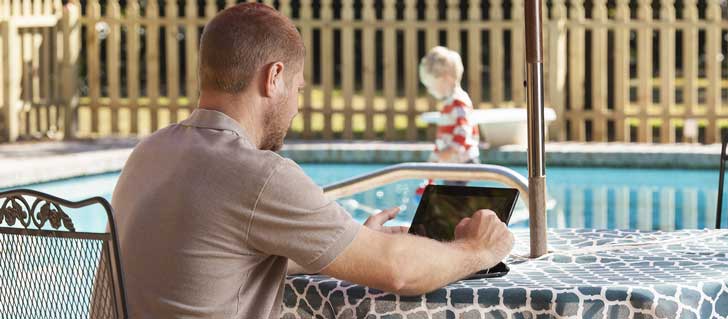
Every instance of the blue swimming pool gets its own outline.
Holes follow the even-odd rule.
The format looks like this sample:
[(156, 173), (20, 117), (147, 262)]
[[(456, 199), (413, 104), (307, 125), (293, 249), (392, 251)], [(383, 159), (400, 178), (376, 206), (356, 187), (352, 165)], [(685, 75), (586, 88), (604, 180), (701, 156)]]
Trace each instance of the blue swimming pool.
[[(682, 170), (551, 167), (547, 169), (550, 208), (547, 215), (548, 225), (553, 228), (582, 228), (664, 230), (703, 228), (712, 228), (715, 220), (718, 175), (716, 170)], [(411, 220), (417, 203), (413, 194), (421, 180), (409, 180), (372, 190), (347, 198), (340, 199), (340, 203), (349, 210), (356, 219), (364, 220), (372, 208), (384, 208), (400, 206), (403, 211), (395, 222), (405, 224)], [(111, 173), (31, 185), (27, 187), (65, 198), (76, 200), (94, 196), (102, 196), (109, 199), (119, 173)], [(302, 164), (303, 169), (321, 186), (386, 167), (382, 164)], [(92, 211), (79, 211), (83, 216), (77, 222), (78, 230), (92, 230), (105, 225), (103, 217)], [(527, 209), (521, 201), (512, 219), (512, 227), (527, 227)], [(512, 167), (517, 171), (525, 175), (527, 171), (525, 167)], [(724, 203), (724, 211), (728, 209), (728, 204)], [(475, 183), (475, 185), (490, 185), (485, 183)]]

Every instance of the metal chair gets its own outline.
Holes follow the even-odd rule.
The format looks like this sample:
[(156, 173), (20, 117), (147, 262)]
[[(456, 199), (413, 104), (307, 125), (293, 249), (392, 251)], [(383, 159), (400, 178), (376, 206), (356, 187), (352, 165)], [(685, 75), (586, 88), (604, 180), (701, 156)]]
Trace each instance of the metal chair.
[[(115, 227), (110, 204), (104, 199), (99, 197), (73, 202), (32, 190), (19, 189), (0, 193), (0, 281), (0, 318), (127, 318), (127, 310)], [(97, 204), (104, 208), (108, 222), (106, 233), (77, 232), (70, 216), (63, 209), (85, 207)]]
[(720, 164), (718, 192), (717, 208), (716, 219), (716, 224), (715, 229), (721, 229), (723, 193), (724, 182), (725, 168), (725, 164), (728, 159), (727, 151), (726, 149), (728, 145), (728, 130), (722, 137)]

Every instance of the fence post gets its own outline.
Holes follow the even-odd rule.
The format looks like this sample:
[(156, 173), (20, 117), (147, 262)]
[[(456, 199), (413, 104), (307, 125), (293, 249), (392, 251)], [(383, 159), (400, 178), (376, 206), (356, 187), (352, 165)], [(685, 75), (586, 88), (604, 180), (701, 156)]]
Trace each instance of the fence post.
[[(682, 53), (683, 63), (683, 102), (686, 112), (683, 119), (687, 120), (698, 112), (698, 95), (699, 43), (699, 32), (697, 27), (699, 16), (697, 2), (696, 0), (683, 0), (683, 21), (687, 22), (687, 26), (682, 31), (682, 41), (683, 49)], [(687, 141), (687, 134), (683, 134), (682, 139), (675, 142), (682, 142)], [(687, 125), (683, 124), (684, 132), (688, 129)], [(708, 119), (708, 121), (713, 121), (713, 119)], [(706, 134), (706, 139), (710, 134)]]
[(5, 20), (10, 16), (11, 8), (11, 1), (6, 0), (4, 1), (0, 1), (0, 19)]
[[(427, 22), (425, 29), (425, 50), (428, 51), (439, 44), (439, 34), (440, 29), (436, 27), (439, 13), (438, 2), (436, 1), (425, 1), (425, 19)], [(437, 125), (428, 125), (427, 138), (428, 139), (433, 141), (436, 135)], [(429, 111), (438, 111), (436, 100), (428, 94), (427, 98)]]
[(481, 14), (481, 1), (471, 1), (468, 10), (468, 19), (471, 23), (467, 30), (468, 44), (468, 60), (466, 72), (468, 85), (467, 90), (473, 103), (473, 108), (478, 109), (483, 99), (482, 89), (483, 63), (481, 43), (482, 39), (481, 34), (482, 27), (477, 23), (482, 21)]
[(20, 38), (18, 34), (18, 29), (13, 18), (0, 22), (0, 37), (2, 37), (2, 50), (3, 48), (2, 61), (3, 78), (4, 108), (3, 112), (4, 124), (2, 135), (2, 139), (8, 142), (12, 142), (16, 141), (19, 135), (19, 124), (18, 111), (20, 107), (20, 85), (22, 68), (20, 62)]
[(585, 98), (585, 32), (584, 27), (585, 17), (584, 0), (571, 1), (571, 20), (576, 24), (569, 29), (569, 89), (570, 109), (568, 114), (560, 115), (565, 118), (570, 122), (565, 124), (569, 125), (571, 133), (565, 138), (581, 142), (585, 141), (585, 126), (583, 114), (584, 108)]
[(675, 135), (670, 116), (673, 109), (675, 98), (675, 24), (675, 0), (662, 0), (660, 3), (660, 21), (664, 23), (660, 29), (660, 46), (659, 50), (660, 58), (660, 103), (662, 106), (662, 121), (660, 131), (660, 141), (663, 143), (674, 143), (675, 139)]
[(488, 42), (489, 56), (489, 70), (490, 104), (491, 108), (495, 108), (502, 107), (504, 96), (503, 92), (504, 88), (504, 79), (503, 75), (504, 63), (504, 53), (503, 30), (497, 23), (503, 20), (502, 2), (499, 0), (491, 0), (489, 4), (489, 21), (494, 22), (489, 29), (489, 38)]
[(198, 59), (198, 41), (199, 37), (198, 32), (198, 26), (194, 23), (198, 18), (198, 8), (197, 1), (186, 1), (185, 8), (185, 16), (187, 20), (185, 23), (185, 63), (186, 70), (185, 93), (189, 102), (187, 105), (188, 110), (192, 110), (197, 106), (199, 90), (197, 69)]
[(87, 77), (88, 93), (90, 100), (89, 106), (91, 110), (91, 133), (100, 133), (100, 125), (101, 119), (99, 110), (101, 105), (100, 101), (101, 93), (101, 71), (100, 50), (101, 48), (99, 34), (95, 26), (101, 20), (101, 6), (99, 0), (89, 0), (86, 6), (86, 17), (90, 27), (86, 29), (85, 35), (87, 70)]
[(62, 47), (61, 78), (61, 104), (64, 110), (64, 122), (63, 127), (65, 140), (74, 139), (77, 129), (77, 109), (79, 102), (78, 82), (79, 78), (78, 71), (78, 62), (81, 46), (81, 36), (79, 19), (80, 13), (80, 6), (74, 2), (70, 2), (63, 7), (63, 11), (60, 28), (62, 36)]
[(364, 22), (364, 26), (362, 30), (361, 52), (362, 60), (362, 72), (363, 88), (365, 100), (365, 126), (364, 139), (375, 139), (374, 128), (374, 119), (375, 113), (374, 102), (374, 98), (376, 86), (376, 53), (375, 40), (376, 30), (374, 25), (376, 18), (375, 10), (374, 6), (375, 4), (373, 0), (366, 0), (362, 2), (362, 19)]
[(110, 19), (110, 32), (106, 40), (107, 58), (107, 70), (109, 105), (111, 113), (111, 134), (118, 134), (120, 131), (120, 122), (119, 118), (121, 82), (120, 75), (121, 45), (121, 9), (118, 0), (111, 0), (107, 2), (106, 16)]
[(706, 143), (720, 142), (720, 130), (716, 127), (718, 111), (721, 106), (721, 52), (721, 28), (720, 23), (722, 18), (719, 0), (708, 0), (706, 12), (706, 19), (709, 23), (706, 29), (706, 68), (705, 68), (708, 86), (706, 92), (707, 116), (709, 119), (706, 137)]
[(447, 4), (446, 14), (448, 23), (447, 26), (447, 47), (452, 50), (461, 53), (460, 24), (460, 0), (447, 0)]
[(417, 113), (416, 107), (417, 99), (417, 90), (419, 82), (417, 71), (419, 58), (417, 52), (417, 29), (414, 27), (417, 22), (417, 1), (413, 0), (407, 0), (405, 3), (405, 20), (408, 26), (405, 31), (404, 59), (405, 69), (405, 92), (407, 103), (407, 139), (412, 141), (417, 140), (417, 121), (416, 123)]
[(320, 3), (320, 20), (324, 23), (320, 29), (320, 57), (322, 62), (328, 61), (314, 67), (320, 70), (321, 87), (323, 91), (323, 117), (324, 121), (322, 138), (329, 141), (333, 136), (333, 129), (332, 125), (333, 115), (333, 106), (334, 72), (334, 31), (331, 23), (334, 19), (333, 4), (333, 0), (322, 0)]
[(563, 0), (554, 0), (552, 6), (552, 18), (549, 24), (550, 32), (548, 50), (550, 51), (548, 63), (549, 67), (548, 79), (550, 90), (548, 94), (550, 97), (551, 106), (555, 111), (558, 116), (552, 127), (549, 131), (557, 134), (551, 138), (560, 141), (564, 140), (564, 120), (563, 116), (566, 102), (566, 96), (565, 92), (567, 63), (566, 56), (567, 45), (566, 40), (567, 36), (565, 26), (566, 12), (566, 8)]
[(344, 125), (342, 137), (347, 140), (353, 139), (353, 100), (355, 80), (354, 53), (354, 30), (351, 24), (354, 20), (354, 15), (353, 0), (342, 1), (341, 15), (343, 24), (340, 32), (341, 44), (341, 81), (342, 93), (344, 101), (343, 105), (344, 109)]
[(138, 0), (127, 1), (126, 16), (128, 22), (126, 36), (126, 46), (127, 70), (127, 98), (130, 111), (130, 132), (133, 134), (139, 134), (139, 111), (140, 83), (139, 79), (140, 75), (139, 71), (140, 67), (140, 36), (139, 34), (141, 29), (139, 24), (140, 8)]
[(389, 141), (396, 139), (395, 134), (395, 102), (397, 90), (397, 53), (396, 30), (394, 24), (396, 20), (396, 3), (392, 1), (385, 1), (383, 11), (383, 20), (387, 22), (383, 32), (383, 64), (384, 70), (383, 89), (386, 102), (386, 122), (385, 139)]
[(629, 67), (630, 57), (630, 44), (629, 42), (630, 30), (627, 25), (630, 18), (629, 0), (618, 0), (616, 14), (615, 18), (617, 25), (614, 38), (614, 62), (615, 66), (613, 71), (614, 81), (614, 126), (615, 130), (614, 140), (621, 142), (627, 142), (628, 133), (625, 119), (629, 102), (629, 89), (630, 71)]
[(151, 0), (146, 3), (145, 11), (146, 29), (145, 28), (146, 41), (145, 45), (146, 73), (141, 75), (147, 77), (146, 88), (146, 94), (148, 99), (148, 103), (147, 107), (150, 113), (151, 132), (155, 132), (159, 127), (159, 115), (160, 111), (159, 90), (159, 65), (160, 61), (159, 38), (159, 31), (160, 25), (158, 0)]
[[(313, 76), (313, 54), (306, 54), (304, 64), (304, 79), (307, 84), (304, 88), (303, 97), (303, 104), (301, 108), (303, 123), (303, 130), (302, 137), (309, 140), (312, 136), (312, 114), (313, 110), (312, 105), (312, 91), (311, 87), (314, 85)], [(313, 43), (312, 10), (312, 0), (301, 0), (299, 13), (300, 29), (301, 35), (304, 45), (309, 52), (313, 51)], [(207, 3), (214, 3), (214, 0)]]
[(637, 92), (639, 112), (638, 136), (636, 140), (640, 143), (646, 143), (651, 142), (652, 137), (648, 118), (653, 99), (652, 95), (653, 85), (652, 79), (653, 69), (652, 53), (653, 39), (653, 29), (649, 26), (652, 22), (652, 14), (651, 0), (639, 0), (637, 16), (640, 26), (637, 32), (637, 80), (638, 85)]
[(164, 19), (169, 23), (164, 27), (165, 41), (165, 49), (166, 57), (163, 59), (166, 67), (166, 95), (168, 99), (169, 120), (172, 124), (178, 122), (179, 108), (179, 72), (178, 68), (179, 52), (179, 45), (178, 38), (180, 26), (178, 20), (179, 10), (177, 1), (169, 0), (164, 1), (165, 6)]
[[(524, 54), (525, 50), (525, 37), (523, 25), (524, 8), (524, 4), (523, 0), (513, 0), (511, 10), (511, 20), (513, 24), (511, 31), (511, 64), (510, 68), (511, 72), (511, 98), (515, 107), (525, 107), (525, 91), (524, 83), (525, 70), (524, 72), (525, 60)], [(564, 117), (563, 113), (558, 116)]]
[(608, 33), (606, 24), (608, 19), (607, 4), (607, 0), (593, 0), (592, 21), (598, 24), (592, 29), (591, 46), (592, 64), (591, 81), (591, 106), (592, 106), (590, 119), (592, 124), (591, 141), (603, 142), (607, 140), (607, 128), (606, 123), (608, 91), (607, 70), (608, 57), (607, 59)]

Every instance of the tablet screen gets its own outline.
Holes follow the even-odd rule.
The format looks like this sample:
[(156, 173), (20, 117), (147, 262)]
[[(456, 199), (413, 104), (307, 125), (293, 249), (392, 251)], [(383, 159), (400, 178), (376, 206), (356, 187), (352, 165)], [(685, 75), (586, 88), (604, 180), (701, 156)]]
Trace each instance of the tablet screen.
[(442, 241), (450, 241), (454, 239), (454, 229), (462, 218), (469, 217), (476, 211), (480, 209), (489, 209), (495, 211), (500, 220), (507, 224), (513, 211), (518, 194), (517, 189), (503, 188), (431, 185), (426, 188), (410, 228), (410, 233), (431, 238)]

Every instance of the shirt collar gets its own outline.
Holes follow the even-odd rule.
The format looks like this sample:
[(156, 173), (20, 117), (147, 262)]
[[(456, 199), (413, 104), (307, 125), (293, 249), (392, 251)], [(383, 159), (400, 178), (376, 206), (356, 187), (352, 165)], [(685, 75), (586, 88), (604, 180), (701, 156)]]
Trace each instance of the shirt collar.
[(179, 124), (185, 126), (211, 129), (229, 131), (243, 138), (248, 139), (244, 129), (239, 123), (224, 113), (218, 111), (206, 109), (196, 108), (190, 115), (190, 116)]

